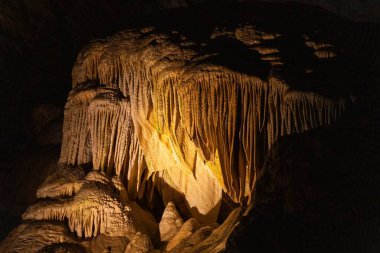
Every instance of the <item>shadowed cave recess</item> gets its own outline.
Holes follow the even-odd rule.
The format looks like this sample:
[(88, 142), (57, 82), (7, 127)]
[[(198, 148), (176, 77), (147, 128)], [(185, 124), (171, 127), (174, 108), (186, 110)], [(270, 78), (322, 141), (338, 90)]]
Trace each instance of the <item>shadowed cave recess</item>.
[[(320, 0), (318, 6), (292, 2), (228, 1), (199, 3), (195, 1), (138, 1), (127, 3), (115, 1), (108, 5), (82, 3), (94, 14), (77, 15), (73, 4), (50, 1), (46, 8), (54, 10), (52, 27), (66, 32), (54, 35), (49, 43), (62, 42), (38, 56), (46, 54), (48, 60), (40, 64), (31, 60), (19, 67), (30, 76), (5, 79), (20, 84), (19, 92), (43, 89), (47, 96), (33, 93), (24, 101), (8, 102), (33, 131), (15, 130), (1, 136), (5, 146), (19, 145), (15, 152), (10, 148), (2, 163), (2, 170), (15, 170), (3, 174), (4, 179), (23, 175), (32, 175), (19, 182), (20, 192), (29, 191), (16, 209), (21, 219), (9, 224), (0, 247), (0, 252), (378, 252), (380, 239), (379, 136), (379, 25), (363, 18), (362, 12), (355, 13), (337, 8), (331, 12), (321, 7), (331, 6)], [(14, 125), (20, 124), (10, 113), (1, 116)], [(1, 189), (4, 195), (13, 189), (12, 183), (4, 183)], [(40, 68), (54, 69), (57, 75), (41, 72)], [(1, 211), (6, 210), (12, 201), (3, 200)], [(29, 47), (37, 49), (40, 42), (37, 38)], [(23, 108), (31, 103), (35, 106), (31, 112)], [(6, 33), (5, 24), (3, 29), (9, 40), (15, 33)], [(30, 89), (25, 84), (29, 78), (33, 79)], [(86, 30), (94, 25), (99, 25), (99, 30)], [(2, 71), (12, 76), (11, 67)], [(36, 64), (36, 70), (28, 66), (30, 62)], [(32, 52), (20, 46), (20, 52)], [(124, 18), (123, 11), (130, 14), (130, 18)], [(68, 76), (71, 68), (71, 87)]]

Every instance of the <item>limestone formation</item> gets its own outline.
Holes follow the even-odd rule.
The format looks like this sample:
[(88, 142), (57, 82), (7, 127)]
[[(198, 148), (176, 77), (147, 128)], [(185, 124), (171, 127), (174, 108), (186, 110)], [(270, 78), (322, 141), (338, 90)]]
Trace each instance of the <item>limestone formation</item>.
[[(80, 53), (73, 69), (73, 91), (68, 100), (65, 112), (64, 140), (71, 140), (76, 146), (68, 145), (65, 141), (62, 147), (61, 163), (75, 164), (92, 161), (93, 167), (118, 176), (127, 184), (129, 196), (132, 200), (143, 193), (145, 183), (150, 179), (166, 201), (174, 200), (167, 196), (164, 188), (168, 187), (183, 194), (188, 208), (196, 218), (203, 222), (216, 221), (223, 190), (235, 203), (250, 204), (257, 174), (271, 145), (281, 136), (296, 133), (332, 123), (343, 113), (346, 103), (343, 98), (330, 98), (311, 91), (295, 90), (279, 74), (285, 62), (279, 48), (266, 45), (283, 39), (284, 35), (278, 32), (266, 32), (251, 25), (240, 25), (235, 29), (218, 28), (211, 35), (211, 45), (223, 39), (240, 41), (250, 49), (253, 55), (259, 55), (257, 66), (248, 72), (240, 72), (229, 66), (229, 58), (224, 59), (221, 53), (203, 53), (214, 49), (210, 46), (199, 52), (194, 49), (195, 42), (177, 33), (169, 35), (161, 33), (150, 27), (138, 30), (127, 30), (105, 40), (95, 41)], [(337, 53), (326, 51), (334, 47), (327, 42), (315, 43), (310, 38), (316, 35), (299, 35), (305, 42), (303, 46), (315, 50), (312, 54), (323, 59), (334, 57)], [(88, 86), (94, 80), (105, 85)], [(265, 71), (266, 62), (274, 69)], [(81, 111), (80, 119), (76, 120), (76, 111)], [(71, 150), (77, 150), (74, 157)], [(78, 104), (79, 97), (83, 102)]]
[[(144, 26), (123, 31), (105, 39), (91, 42), (78, 56), (72, 71), (72, 89), (67, 99), (64, 112), (63, 137), (59, 167), (37, 190), (38, 201), (27, 209), (22, 217), (24, 221), (1, 245), (5, 252), (12, 252), (13, 248), (31, 245), (32, 251), (67, 248), (74, 251), (81, 247), (94, 252), (111, 249), (121, 252), (151, 252), (155, 250), (171, 252), (222, 252), (226, 246), (226, 241), (238, 223), (247, 205), (252, 204), (256, 181), (269, 151), (277, 140), (286, 135), (294, 135), (315, 128), (329, 125), (338, 120), (347, 107), (347, 94), (336, 94), (340, 84), (330, 85), (336, 77), (326, 80), (324, 70), (345, 55), (337, 41), (330, 39), (322, 32), (296, 25), (272, 24), (266, 18), (244, 21), (239, 18), (237, 22), (214, 24), (197, 36), (172, 24), (160, 27)], [(24, 238), (21, 229), (45, 222), (48, 226), (65, 221), (69, 229), (49, 228), (53, 234), (61, 233), (67, 237), (53, 236), (33, 244), (28, 236), (25, 244), (13, 245)], [(226, 208), (224, 217), (220, 215), (221, 208)], [(218, 219), (222, 221), (220, 226), (213, 226)]]
[(60, 221), (67, 220), (71, 232), (75, 232), (78, 236), (87, 238), (95, 236), (99, 234), (103, 234), (111, 236), (125, 236), (129, 233), (135, 233), (136, 229), (133, 225), (133, 221), (129, 214), (121, 204), (108, 186), (98, 182), (87, 180), (82, 186), (78, 192), (72, 197), (68, 199), (53, 199), (41, 200), (28, 208), (26, 212), (22, 215), (23, 220), (58, 220)]
[[(90, 250), (95, 253), (110, 250), (114, 252), (161, 252), (155, 249), (151, 239), (158, 240), (158, 227), (153, 218), (148, 212), (143, 210), (137, 203), (129, 202), (121, 211), (121, 202), (114, 198), (110, 190), (112, 186), (104, 175), (96, 171), (88, 173), (87, 179), (83, 179), (83, 184), (79, 191), (70, 198), (63, 198), (59, 195), (50, 199), (42, 199), (26, 211), (23, 216), (24, 222), (12, 232), (0, 246), (1, 252), (22, 252), (26, 249), (30, 252), (86, 252)], [(181, 224), (180, 229), (171, 230), (172, 236), (164, 250), (168, 252), (191, 252), (198, 245), (211, 249), (211, 252), (219, 252), (224, 246), (219, 244), (228, 238), (225, 233), (229, 233), (232, 224), (236, 224), (238, 217), (234, 210), (234, 215), (226, 220), (227, 223), (215, 230), (211, 225), (200, 228), (199, 222), (194, 218), (189, 219), (183, 225), (182, 219), (177, 216), (177, 223)], [(174, 205), (171, 201), (160, 221), (169, 221), (168, 212), (173, 216)], [(207, 243), (199, 244), (211, 235), (213, 239)], [(68, 221), (68, 227), (59, 221)], [(70, 231), (75, 233), (78, 237), (74, 236)], [(212, 251), (215, 247), (218, 251)]]
[(169, 202), (166, 207), (163, 214), (162, 218), (159, 224), (160, 235), (161, 241), (170, 241), (178, 232), (184, 223), (182, 218), (178, 212), (173, 202)]
[(110, 175), (116, 174), (127, 186), (129, 195), (133, 198), (137, 197), (145, 164), (142, 153), (134, 136), (130, 114), (130, 106), (128, 100), (121, 95), (119, 91), (94, 84), (90, 82), (80, 85), (70, 93), (65, 109), (64, 130), (60, 163), (64, 165), (87, 164), (93, 164), (94, 169), (103, 171)]
[[(151, 238), (158, 241), (158, 225), (152, 215), (133, 202), (122, 203), (115, 191), (120, 190), (114, 180), (110, 179), (102, 172), (93, 170), (86, 174), (80, 168), (66, 167), (60, 167), (44, 182), (38, 190), (39, 201), (28, 208), (22, 217), (25, 222), (17, 228), (9, 236), (1, 245), (3, 252), (20, 252), (16, 249), (30, 248), (30, 252), (46, 252), (64, 250), (82, 253), (84, 249), (90, 249), (94, 252), (102, 252), (108, 247), (118, 252), (124, 252), (125, 248), (129, 252), (150, 252), (153, 248)], [(46, 238), (42, 238), (35, 241), (39, 233), (43, 233)], [(51, 190), (56, 194), (42, 194)], [(58, 221), (67, 221), (67, 227)], [(85, 238), (96, 238), (90, 241)], [(70, 232), (76, 233), (77, 238), (72, 234)]]
[(187, 220), (182, 226), (172, 239), (169, 242), (166, 247), (166, 251), (170, 251), (175, 248), (178, 244), (183, 243), (184, 240), (188, 238), (192, 235), (194, 234), (194, 232), (198, 230), (200, 226), (199, 222), (194, 218), (190, 218), (192, 219)]

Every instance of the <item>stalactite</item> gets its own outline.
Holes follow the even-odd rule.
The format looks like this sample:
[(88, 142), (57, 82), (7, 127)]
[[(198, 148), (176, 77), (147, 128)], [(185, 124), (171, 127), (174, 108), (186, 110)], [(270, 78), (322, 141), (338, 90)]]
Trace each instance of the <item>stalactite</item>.
[[(209, 219), (216, 219), (217, 211), (213, 215), (208, 214), (220, 201), (222, 188), (236, 203), (250, 203), (257, 174), (261, 167), (267, 152), (275, 141), (281, 136), (308, 130), (316, 127), (332, 124), (344, 111), (345, 103), (343, 99), (332, 100), (312, 92), (292, 90), (286, 82), (274, 74), (268, 72), (265, 79), (261, 73), (247, 74), (208, 61), (213, 55), (202, 55), (186, 44), (176, 44), (167, 35), (156, 33), (153, 28), (146, 34), (136, 30), (131, 30), (120, 33), (101, 42), (96, 42), (80, 54), (73, 70), (73, 84), (94, 78), (114, 89), (119, 89), (122, 95), (130, 99), (125, 106), (115, 97), (104, 94), (94, 98), (90, 105), (89, 121), (94, 167), (119, 176), (127, 185), (129, 196), (136, 197), (144, 187), (144, 183), (150, 175), (157, 174), (171, 187), (183, 193), (190, 207), (197, 207), (203, 216), (207, 214)], [(231, 38), (235, 37), (264, 57), (263, 61), (281, 61), (278, 49), (260, 44), (283, 37), (277, 33), (266, 33), (251, 26), (243, 27), (228, 33)], [(64, 160), (75, 161), (71, 153), (60, 158)], [(306, 41), (304, 46), (315, 48), (314, 44)], [(68, 115), (68, 122), (80, 122)], [(122, 112), (124, 107), (131, 113)], [(210, 185), (206, 188), (202, 187), (205, 183)], [(146, 165), (148, 173), (143, 172)], [(323, 48), (330, 44), (321, 44)], [(81, 128), (76, 126), (71, 129)]]
[(129, 104), (127, 100), (122, 98), (117, 92), (110, 90), (111, 91), (98, 94), (91, 102), (88, 109), (88, 121), (92, 143), (92, 152), (93, 156), (92, 160), (94, 169), (104, 171), (109, 174), (114, 171), (119, 176), (123, 169), (122, 167), (125, 163), (127, 147), (131, 134), (131, 125), (129, 109)]
[(96, 83), (90, 82), (86, 82), (79, 85), (70, 92), (67, 102), (65, 106), (64, 114), (63, 135), (60, 159), (59, 163), (61, 164), (78, 165), (92, 163), (92, 158), (90, 146), (91, 144), (91, 139), (89, 135), (87, 118), (88, 108), (91, 101), (98, 93), (102, 91), (104, 87), (100, 86), (100, 88)]

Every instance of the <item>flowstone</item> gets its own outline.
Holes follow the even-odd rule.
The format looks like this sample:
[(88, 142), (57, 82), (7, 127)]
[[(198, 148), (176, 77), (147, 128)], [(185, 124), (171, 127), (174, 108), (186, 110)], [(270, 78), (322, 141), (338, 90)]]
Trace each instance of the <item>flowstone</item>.
[[(181, 22), (162, 21), (160, 27), (144, 26), (123, 31), (104, 39), (91, 42), (78, 56), (72, 71), (72, 89), (65, 105), (61, 154), (58, 168), (37, 190), (38, 201), (27, 209), (22, 217), (24, 221), (1, 245), (2, 252), (12, 252), (26, 246), (34, 252), (44, 249), (68, 247), (71, 251), (83, 248), (97, 252), (114, 248), (118, 252), (150, 252), (154, 251), (183, 252), (220, 252), (225, 249), (227, 240), (242, 216), (246, 205), (252, 204), (256, 181), (268, 152), (282, 136), (293, 135), (323, 126), (331, 125), (341, 117), (350, 103), (349, 95), (342, 91), (341, 72), (327, 76), (327, 72), (340, 62), (346, 62), (344, 45), (332, 36), (335, 28), (326, 27), (317, 30), (313, 22), (323, 21), (322, 16), (314, 19), (301, 12), (296, 23), (286, 12), (280, 14), (274, 5), (252, 5), (250, 10), (243, 4), (229, 16), (228, 26), (225, 20), (207, 25), (206, 29), (195, 32), (186, 25), (189, 17), (196, 25), (195, 15), (182, 13)], [(34, 224), (41, 224), (63, 235), (47, 239), (38, 232), (34, 243), (31, 237), (24, 240), (22, 230), (35, 232)], [(337, 24), (345, 28), (345, 21), (337, 20)], [(276, 16), (283, 21), (273, 22), (271, 16)]]

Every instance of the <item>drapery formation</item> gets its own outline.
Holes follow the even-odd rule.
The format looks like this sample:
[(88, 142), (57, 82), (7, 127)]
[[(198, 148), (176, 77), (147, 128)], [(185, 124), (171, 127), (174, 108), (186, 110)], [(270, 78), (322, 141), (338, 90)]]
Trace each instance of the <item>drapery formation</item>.
[[(184, 195), (187, 206), (195, 217), (202, 221), (216, 220), (223, 190), (235, 203), (250, 203), (256, 178), (269, 148), (281, 136), (294, 133), (329, 124), (337, 119), (345, 109), (345, 100), (341, 98), (332, 99), (312, 92), (294, 90), (274, 71), (283, 65), (280, 52), (275, 48), (259, 46), (263, 43), (281, 38), (281, 34), (271, 34), (258, 31), (252, 26), (240, 27), (229, 33), (213, 32), (211, 42), (227, 35), (248, 47), (257, 59), (257, 66), (245, 66), (250, 71), (243, 71), (229, 66), (231, 59), (220, 51), (210, 50), (210, 46), (197, 43), (174, 31), (170, 35), (148, 28), (124, 31), (104, 40), (95, 41), (81, 52), (73, 69), (73, 89), (68, 99), (65, 110), (64, 135), (60, 162), (71, 165), (92, 163), (94, 168), (119, 177), (125, 183), (130, 198), (134, 199), (144, 194), (147, 179), (157, 184), (162, 196), (168, 193), (162, 189), (168, 187)], [(170, 201), (170, 195), (162, 197)]]

